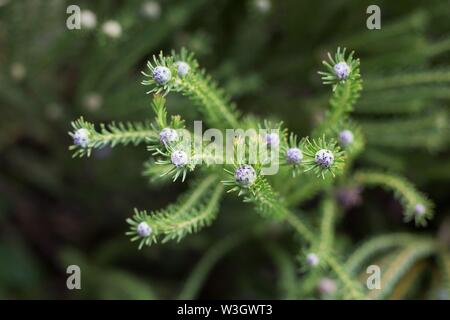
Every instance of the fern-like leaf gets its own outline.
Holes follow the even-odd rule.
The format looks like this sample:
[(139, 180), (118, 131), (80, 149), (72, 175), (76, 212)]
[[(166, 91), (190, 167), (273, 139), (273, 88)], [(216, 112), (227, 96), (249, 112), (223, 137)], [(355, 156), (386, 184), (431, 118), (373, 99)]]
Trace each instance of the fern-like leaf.
[[(188, 234), (196, 232), (204, 227), (209, 226), (215, 218), (217, 214), (220, 200), (223, 193), (223, 186), (220, 184), (217, 176), (213, 174), (203, 179), (198, 183), (191, 184), (190, 190), (175, 203), (162, 210), (155, 211), (151, 212), (135, 210), (135, 215), (131, 218), (127, 219), (131, 229), (127, 234), (131, 237), (131, 241), (139, 241), (139, 249), (144, 245), (149, 245), (161, 239), (162, 243), (175, 239), (179, 241)], [(153, 232), (148, 236), (140, 236), (137, 231), (138, 225), (143, 222), (146, 222)]]

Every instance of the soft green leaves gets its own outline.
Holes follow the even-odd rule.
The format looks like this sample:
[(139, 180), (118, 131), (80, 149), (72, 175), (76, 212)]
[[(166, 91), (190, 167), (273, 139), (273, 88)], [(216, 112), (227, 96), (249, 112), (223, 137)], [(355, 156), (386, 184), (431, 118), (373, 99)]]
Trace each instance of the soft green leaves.
[(401, 203), (404, 209), (404, 213), (405, 221), (409, 221), (414, 220), (416, 225), (420, 226), (424, 226), (427, 224), (427, 220), (431, 219), (433, 215), (433, 206), (431, 201), (424, 195), (416, 190), (413, 185), (403, 178), (398, 176), (381, 172), (370, 171), (366, 172), (362, 171), (355, 174), (354, 179), (355, 182), (363, 186), (380, 186), (390, 191), (393, 191), (395, 196)]
[[(167, 94), (170, 92), (179, 92), (190, 99), (199, 109), (205, 117), (206, 122), (213, 127), (222, 128), (239, 128), (239, 123), (238, 121), (240, 114), (235, 110), (235, 106), (230, 101), (229, 97), (226, 96), (223, 90), (219, 88), (203, 70), (199, 69), (198, 63), (192, 54), (183, 48), (179, 54), (174, 52), (169, 56), (165, 56), (161, 53), (157, 56), (153, 56), (153, 61), (149, 61), (147, 65), (149, 73), (143, 73), (146, 78), (141, 84), (152, 87), (147, 93), (158, 93)], [(157, 66), (167, 67), (171, 72), (172, 77), (166, 84), (160, 84), (153, 79), (153, 72)], [(177, 67), (181, 60), (189, 65), (189, 70), (187, 74), (183, 76), (178, 74)]]
[(98, 149), (107, 146), (114, 147), (119, 144), (124, 145), (132, 144), (137, 145), (145, 141), (149, 138), (155, 137), (157, 134), (149, 123), (141, 122), (133, 122), (104, 124), (100, 124), (100, 130), (96, 130), (94, 124), (86, 121), (82, 117), (72, 123), (73, 131), (69, 133), (73, 138), (76, 131), (80, 129), (85, 129), (88, 133), (88, 144), (84, 147), (76, 144), (70, 145), (69, 150), (73, 151), (73, 157), (77, 157), (90, 156), (92, 149)]
[[(217, 175), (208, 175), (197, 183), (192, 183), (188, 192), (181, 197), (175, 204), (171, 204), (167, 208), (150, 212), (135, 210), (135, 216), (126, 220), (130, 225), (130, 231), (126, 233), (131, 237), (131, 241), (139, 241), (139, 249), (144, 245), (149, 246), (160, 239), (163, 243), (175, 239), (179, 241), (188, 234), (196, 232), (202, 228), (210, 225), (217, 215), (220, 200), (223, 193), (223, 187), (219, 182)], [(142, 222), (146, 222), (151, 228), (151, 235), (144, 237), (140, 236), (137, 231), (138, 225)]]

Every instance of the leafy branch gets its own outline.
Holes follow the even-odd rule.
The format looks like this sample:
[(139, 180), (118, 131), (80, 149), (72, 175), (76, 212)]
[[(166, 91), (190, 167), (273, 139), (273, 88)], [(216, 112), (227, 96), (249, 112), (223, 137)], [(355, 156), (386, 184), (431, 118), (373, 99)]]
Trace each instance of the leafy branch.
[[(223, 186), (218, 183), (218, 176), (213, 174), (205, 177), (198, 183), (192, 184), (189, 191), (185, 194), (174, 204), (169, 205), (167, 208), (151, 212), (135, 210), (135, 215), (127, 220), (131, 228), (127, 235), (131, 236), (131, 241), (139, 241), (139, 249), (144, 245), (148, 246), (162, 238), (163, 243), (175, 239), (179, 241), (188, 234), (196, 232), (204, 227), (209, 226), (216, 217), (218, 210), (220, 200), (223, 193)], [(141, 232), (142, 223), (146, 224), (150, 231), (146, 233)]]
[(68, 134), (77, 141), (78, 136), (85, 138), (86, 143), (76, 143), (70, 146), (69, 150), (73, 151), (73, 157), (91, 156), (92, 149), (104, 148), (102, 147), (109, 146), (114, 147), (119, 144), (124, 145), (132, 144), (137, 145), (146, 141), (148, 138), (157, 136), (157, 134), (149, 123), (141, 122), (112, 123), (110, 124), (100, 124), (100, 130), (96, 131), (94, 124), (86, 121), (82, 117), (72, 123), (73, 131)]
[(427, 224), (427, 220), (432, 218), (433, 214), (433, 207), (431, 201), (427, 199), (427, 197), (416, 190), (413, 185), (403, 178), (398, 176), (381, 172), (371, 171), (359, 171), (354, 176), (354, 182), (362, 186), (380, 186), (390, 191), (393, 191), (396, 198), (400, 201), (404, 208), (404, 213), (405, 221), (409, 221), (414, 220), (416, 225), (420, 226), (424, 226)]

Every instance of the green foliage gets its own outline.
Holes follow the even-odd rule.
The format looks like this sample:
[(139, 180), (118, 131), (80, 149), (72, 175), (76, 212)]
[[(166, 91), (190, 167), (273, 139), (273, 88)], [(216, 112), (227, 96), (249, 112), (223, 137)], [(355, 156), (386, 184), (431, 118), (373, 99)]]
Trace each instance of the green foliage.
[[(219, 178), (215, 175), (209, 175), (204, 178), (197, 184), (193, 184), (190, 190), (175, 203), (164, 209), (150, 212), (135, 210), (135, 215), (127, 220), (131, 227), (131, 231), (127, 232), (127, 235), (131, 236), (131, 241), (139, 241), (139, 250), (145, 245), (149, 246), (161, 238), (163, 243), (171, 240), (175, 240), (179, 241), (187, 235), (210, 225), (215, 218), (218, 212), (219, 203), (222, 195), (223, 186), (217, 183)], [(146, 222), (152, 229), (151, 235), (147, 237), (140, 236), (137, 232), (137, 226), (142, 222)]]
[[(325, 121), (322, 123), (317, 131), (317, 134), (327, 133), (338, 125), (339, 121), (346, 121), (348, 115), (353, 109), (362, 89), (362, 84), (359, 67), (360, 64), (359, 59), (353, 59), (354, 52), (351, 52), (346, 58), (346, 49), (341, 50), (339, 46), (333, 58), (329, 52), (328, 55), (329, 61), (323, 61), (323, 65), (327, 68), (325, 72), (318, 72), (322, 77), (323, 84), (331, 84), (333, 89), (333, 94), (329, 102), (330, 104), (330, 108), (327, 113)], [(333, 67), (340, 62), (346, 62), (350, 69), (350, 73), (346, 79), (339, 79), (335, 74)]]
[[(432, 203), (428, 200), (426, 196), (415, 190), (412, 184), (401, 177), (381, 172), (372, 172), (357, 172), (354, 178), (355, 182), (363, 186), (380, 186), (390, 191), (393, 191), (395, 196), (399, 199), (404, 208), (404, 216), (406, 221), (414, 220), (416, 225), (423, 226), (427, 225), (427, 220), (431, 219), (433, 215), (433, 208)], [(418, 210), (417, 206), (423, 206), (423, 210)]]
[(130, 144), (137, 145), (144, 142), (151, 137), (155, 137), (157, 133), (153, 129), (151, 125), (147, 123), (132, 123), (130, 122), (122, 123), (100, 124), (100, 130), (97, 131), (93, 123), (87, 122), (82, 117), (74, 122), (72, 122), (72, 125), (74, 132), (69, 133), (73, 138), (75, 130), (83, 129), (87, 129), (89, 133), (89, 141), (86, 147), (74, 144), (69, 147), (69, 150), (73, 151), (73, 157), (91, 156), (92, 149), (99, 149), (108, 146), (114, 147), (120, 144), (122, 145), (126, 145)]
[[(301, 192), (293, 198), (297, 200), (307, 194), (315, 193), (331, 187), (334, 176), (345, 175), (351, 168), (351, 161), (344, 170), (346, 159), (354, 159), (364, 148), (364, 140), (360, 127), (349, 120), (349, 114), (353, 109), (362, 89), (358, 58), (354, 60), (352, 52), (348, 57), (338, 48), (334, 58), (329, 55), (330, 62), (323, 62), (328, 71), (321, 73), (324, 83), (333, 85), (330, 109), (317, 132), (321, 132), (323, 136), (313, 139), (306, 137), (299, 142), (296, 135), (287, 131), (280, 123), (275, 125), (268, 121), (261, 123), (256, 119), (242, 125), (247, 128), (253, 123), (260, 129), (273, 130), (278, 133), (280, 142), (265, 159), (260, 159), (255, 163), (249, 161), (251, 147), (257, 150), (266, 145), (266, 137), (257, 135), (248, 137), (237, 135), (232, 148), (235, 154), (244, 146), (242, 157), (234, 160), (234, 166), (224, 170), (230, 179), (221, 181), (228, 188), (228, 192), (237, 191), (239, 196), (243, 195), (243, 201), (253, 204), (256, 211), (266, 218), (286, 221), (308, 243), (310, 252), (317, 252), (322, 264), (331, 269), (344, 289), (343, 298), (364, 298), (360, 285), (350, 276), (357, 266), (375, 251), (382, 249), (384, 244), (373, 244), (367, 249), (363, 248), (346, 265), (334, 257), (334, 232), (337, 210), (335, 201), (329, 196), (323, 201), (321, 209), (320, 237), (316, 237), (307, 225), (291, 212), (281, 193), (274, 190), (268, 178), (263, 175), (264, 166), (271, 160), (292, 172), (293, 179), (297, 176), (305, 182)], [(180, 92), (187, 96), (203, 110), (203, 114), (210, 125), (226, 125), (239, 126), (239, 117), (223, 94), (199, 68), (192, 55), (183, 49), (179, 55), (173, 53), (168, 58), (161, 54), (148, 63), (149, 74), (143, 73), (148, 78), (142, 83), (151, 87), (150, 93), (155, 93), (153, 104), (155, 119), (152, 130), (159, 133), (164, 129), (184, 129), (183, 121), (177, 115), (168, 122), (164, 96), (171, 92)], [(175, 203), (162, 210), (151, 212), (135, 210), (135, 216), (126, 221), (132, 226), (128, 233), (133, 241), (139, 241), (139, 247), (152, 244), (162, 237), (162, 243), (174, 239), (180, 240), (187, 235), (209, 225), (215, 218), (223, 189), (222, 185), (216, 183), (223, 174), (213, 173), (197, 184), (191, 185), (190, 190)], [(178, 137), (172, 141), (166, 141), (154, 135), (146, 139), (149, 143), (148, 149), (156, 159), (147, 163), (144, 173), (154, 179), (156, 174), (173, 176), (174, 181), (181, 175), (184, 182), (187, 172), (192, 171), (204, 159), (207, 167), (213, 162), (213, 156), (207, 153), (197, 154), (191, 142)], [(394, 191), (405, 207), (405, 217), (408, 221), (414, 219), (417, 225), (424, 225), (431, 216), (431, 202), (413, 188), (411, 184), (401, 178), (373, 172), (357, 172), (351, 182), (361, 186), (379, 184)], [(156, 67), (167, 67), (172, 76), (163, 83), (153, 80), (153, 74)], [(289, 148), (299, 148), (302, 153), (301, 163), (291, 164), (284, 158)], [(181, 296), (193, 296), (203, 274), (195, 272), (190, 284)], [(335, 74), (334, 65), (345, 61), (350, 69), (348, 76), (339, 79)], [(251, 174), (247, 184), (240, 182), (237, 176), (241, 166), (249, 164), (246, 174)], [(197, 267), (204, 273), (217, 256), (216, 251)], [(172, 155), (181, 151), (188, 157), (182, 165), (175, 164)], [(179, 74), (177, 70), (179, 60), (187, 62), (190, 68), (188, 74)], [(420, 255), (408, 256), (400, 263), (405, 271)], [(338, 140), (345, 129), (351, 133), (351, 140), (341, 142), (341, 148), (332, 137)], [(383, 295), (387, 295), (403, 273), (399, 272), (390, 278), (390, 286)], [(144, 221), (150, 228), (150, 235), (139, 235), (138, 228)], [(82, 128), (86, 123), (80, 121), (74, 129)], [(308, 178), (310, 170), (317, 178)], [(92, 127), (87, 124), (87, 129), (92, 133)]]
[[(204, 116), (206, 121), (210, 126), (219, 128), (224, 127), (229, 127), (234, 128), (238, 127), (238, 121), (239, 115), (235, 109), (234, 105), (230, 103), (229, 99), (221, 89), (206, 74), (204, 70), (199, 69), (198, 63), (194, 57), (193, 53), (189, 53), (186, 49), (182, 49), (178, 55), (174, 51), (171, 56), (165, 57), (161, 51), (159, 57), (153, 56), (153, 62), (148, 62), (147, 66), (150, 72), (148, 73), (143, 73), (147, 79), (141, 83), (152, 88), (147, 93), (162, 93), (166, 94), (172, 91), (179, 92), (190, 99), (200, 110)], [(168, 83), (162, 85), (157, 83), (153, 78), (153, 70), (159, 66), (167, 67), (171, 70), (172, 76)], [(187, 75), (182, 77), (178, 75), (176, 63), (180, 61), (186, 62), (189, 65), (190, 69)]]

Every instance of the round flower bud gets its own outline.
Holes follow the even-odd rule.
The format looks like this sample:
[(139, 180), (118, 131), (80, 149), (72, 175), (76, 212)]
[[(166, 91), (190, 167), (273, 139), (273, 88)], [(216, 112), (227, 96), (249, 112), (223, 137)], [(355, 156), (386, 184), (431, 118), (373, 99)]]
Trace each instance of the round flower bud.
[(350, 68), (346, 62), (340, 62), (336, 64), (335, 64), (333, 68), (336, 76), (340, 79), (342, 80), (347, 78), (349, 76), (350, 72)]
[(339, 140), (343, 146), (347, 146), (353, 143), (354, 137), (353, 133), (349, 130), (344, 130), (339, 133)]
[(267, 13), (271, 8), (271, 4), (270, 0), (254, 0), (254, 4), (257, 10), (261, 12), (262, 13)]
[(137, 227), (137, 231), (138, 235), (142, 237), (146, 237), (150, 236), (152, 232), (152, 228), (145, 222), (140, 222)]
[(323, 168), (328, 168), (332, 165), (334, 161), (334, 157), (332, 152), (330, 150), (324, 149), (320, 149), (315, 155), (315, 160), (316, 164), (317, 164)]
[(171, 128), (165, 128), (159, 133), (160, 142), (164, 144), (168, 144), (176, 142), (178, 140), (178, 136), (177, 131)]
[(246, 187), (251, 186), (255, 181), (257, 177), (256, 175), (256, 171), (254, 169), (251, 165), (242, 165), (236, 169), (235, 172), (235, 178), (236, 182)]
[(297, 148), (289, 148), (286, 153), (286, 159), (288, 163), (293, 164), (300, 164), (303, 158), (303, 155), (301, 150)]
[(153, 78), (158, 84), (163, 85), (165, 84), (171, 79), (172, 75), (170, 69), (166, 67), (162, 66), (158, 66), (154, 68), (153, 73)]
[(316, 266), (318, 265), (320, 260), (318, 256), (314, 253), (309, 253), (306, 258), (307, 263), (311, 266)]
[(171, 157), (171, 161), (174, 166), (179, 167), (185, 166), (188, 162), (188, 157), (186, 153), (186, 152), (179, 150), (172, 152)]
[(423, 204), (419, 203), (417, 205), (416, 203), (414, 210), (416, 214), (416, 215), (421, 216), (425, 214), (426, 210), (425, 206)]
[(177, 68), (177, 73), (179, 77), (183, 77), (187, 75), (189, 73), (190, 69), (190, 68), (189, 64), (183, 61), (179, 61), (175, 64)]
[(113, 20), (109, 20), (105, 22), (102, 27), (102, 31), (108, 36), (112, 38), (119, 38), (122, 34), (122, 27), (119, 23), (119, 22)]
[(278, 134), (276, 133), (270, 133), (265, 136), (265, 137), (267, 145), (271, 147), (277, 147), (279, 145), (280, 139)]
[(143, 15), (147, 18), (152, 19), (157, 19), (160, 17), (161, 13), (161, 7), (159, 3), (155, 1), (146, 1), (142, 6), (141, 11)]
[(103, 96), (95, 92), (93, 92), (88, 94), (84, 97), (83, 102), (85, 108), (91, 111), (96, 111), (100, 109), (103, 103)]
[(319, 283), (318, 286), (319, 292), (324, 295), (329, 295), (335, 293), (337, 288), (336, 283), (335, 281), (329, 278), (322, 278)]
[(84, 128), (80, 128), (73, 134), (73, 138), (74, 144), (78, 145), (84, 148), (86, 148), (89, 142), (89, 132), (88, 130)]
[(92, 11), (88, 10), (82, 10), (80, 16), (80, 20), (81, 26), (82, 28), (91, 29), (95, 28), (97, 24), (97, 18), (95, 14)]
[(27, 71), (25, 67), (22, 63), (16, 62), (11, 65), (10, 73), (12, 78), (17, 81), (20, 81), (24, 79), (27, 73)]
[(361, 204), (362, 202), (361, 194), (362, 190), (360, 187), (344, 187), (337, 190), (336, 196), (339, 203), (343, 208), (348, 209), (352, 208)]

